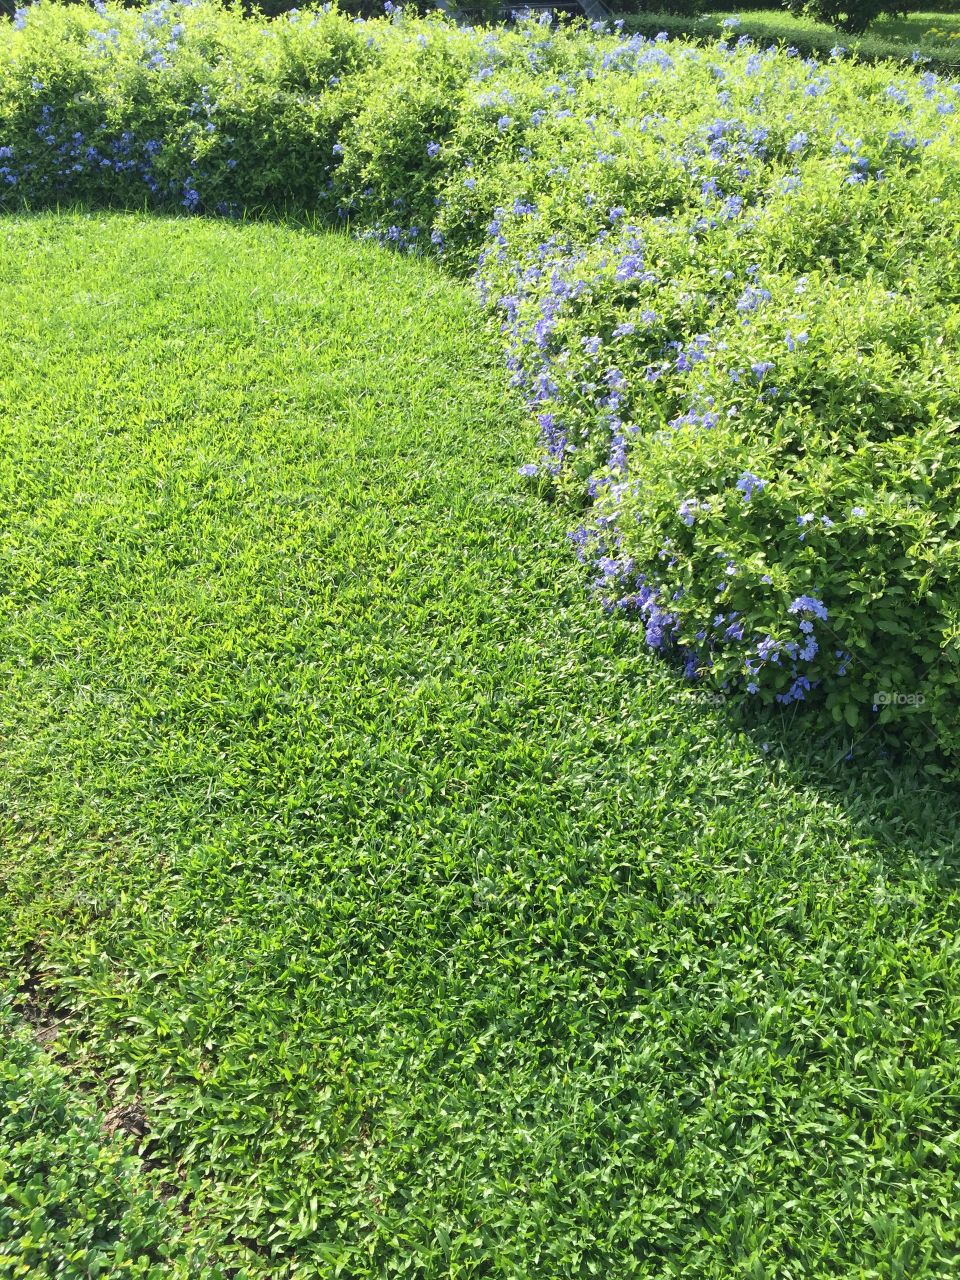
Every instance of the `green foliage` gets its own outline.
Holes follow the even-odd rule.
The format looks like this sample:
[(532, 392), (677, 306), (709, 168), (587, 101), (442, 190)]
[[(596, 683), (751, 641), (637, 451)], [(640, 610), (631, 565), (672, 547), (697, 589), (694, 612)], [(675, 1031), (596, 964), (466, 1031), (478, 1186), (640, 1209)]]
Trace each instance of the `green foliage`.
[[(260, 223), (99, 216), (0, 220), (0, 562), (5, 580), (0, 621), (0, 932), (8, 965), (30, 955), (62, 1020), (59, 1045), (77, 1080), (143, 1099), (153, 1161), (180, 1195), (185, 1236), (171, 1251), (246, 1277), (564, 1277), (592, 1275), (721, 1280), (766, 1274), (949, 1277), (957, 1254), (960, 957), (956, 798), (906, 769), (848, 769), (816, 740), (791, 755), (792, 718), (751, 737), (706, 692), (682, 688), (622, 616), (598, 612), (563, 541), (570, 514), (533, 493), (515, 473), (532, 442), (468, 292), (428, 263), (340, 237)], [(68, 1152), (70, 1214), (102, 1155), (79, 1145)]]
[[(142, 1280), (201, 1274), (190, 1266), (184, 1253), (175, 1258), (182, 1231), (176, 1206), (161, 1199), (142, 1171), (136, 1155), (121, 1137), (104, 1137), (98, 1117), (76, 1101), (62, 1072), (48, 1060), (12, 1010), (9, 995), (0, 1005), (0, 1274), (12, 1280), (51, 1276), (80, 1280), (98, 1276)], [(221, 1274), (209, 1258), (204, 1277)]]
[[(668, 0), (668, 2), (657, 5), (658, 9), (671, 16), (695, 17), (701, 13), (705, 7), (702, 0)], [(643, 14), (649, 12), (652, 6), (644, 0), (622, 0), (613, 7), (618, 15), (630, 15)]]
[[(959, 754), (956, 428), (959, 421), (957, 263), (960, 259), (960, 167), (954, 127), (960, 92), (952, 82), (833, 58), (827, 66), (729, 39), (700, 49), (531, 23), (506, 31), (459, 30), (439, 18), (357, 22), (334, 10), (292, 14), (265, 26), (208, 4), (130, 12), (37, 6), (0, 40), (0, 182), (8, 200), (47, 204), (75, 200), (222, 212), (301, 208), (402, 248), (436, 248), (457, 273), (479, 272), (488, 300), (507, 299), (504, 332), (517, 380), (561, 443), (543, 462), (553, 486), (575, 505), (589, 504), (580, 549), (601, 568), (606, 599), (647, 612), (647, 641), (678, 656), (701, 682), (769, 706), (803, 697), (824, 724), (855, 738), (867, 729), (936, 761)], [(616, 376), (623, 455), (613, 462), (606, 380)], [(819, 631), (793, 604), (806, 595), (823, 604)], [(748, 472), (764, 481), (756, 501), (745, 501), (736, 484)], [(570, 297), (550, 296), (556, 273), (567, 281)], [(637, 280), (620, 272), (642, 258)], [(763, 305), (740, 310), (752, 290)]]
[(851, 34), (862, 34), (877, 18), (883, 16), (902, 17), (923, 7), (923, 0), (917, 0), (913, 3), (908, 0), (788, 0), (791, 12), (808, 16), (819, 22), (827, 23)]
[[(803, 55), (827, 59), (837, 43), (837, 31), (831, 25), (762, 4), (735, 12), (711, 10), (695, 19), (679, 18), (673, 14), (648, 11), (624, 18), (624, 30), (653, 37), (660, 31), (666, 31), (671, 37), (707, 41), (733, 33), (748, 36), (762, 47), (780, 43), (794, 47)], [(844, 41), (860, 61), (898, 60), (912, 65), (919, 58), (924, 67), (954, 76), (960, 64), (960, 27), (955, 10), (942, 7), (940, 11), (913, 11), (905, 19), (880, 18), (865, 35), (848, 37)]]
[[(40, 1060), (17, 1058), (34, 1109), (8, 1077), (15, 1164), (39, 1172), (41, 1267), (62, 1275), (67, 1249), (107, 1249), (138, 1267), (238, 1277), (666, 1277), (683, 1280), (826, 1276), (944, 1280), (956, 1271), (960, 964), (956, 797), (929, 774), (868, 751), (906, 741), (922, 757), (957, 753), (958, 177), (955, 86), (888, 66), (806, 65), (785, 52), (625, 42), (597, 32), (460, 31), (435, 20), (357, 24), (333, 11), (265, 24), (207, 5), (103, 15), (42, 5), (0, 34), (0, 148), (6, 200), (219, 211), (302, 209), (394, 246), (434, 246), (453, 272), (473, 273), (501, 320), (515, 382), (543, 414), (543, 465), (533, 486), (515, 474), (534, 448), (468, 293), (431, 263), (293, 226), (137, 217), (10, 217), (0, 222), (0, 824), (4, 955), (11, 968), (38, 957), (80, 1080), (144, 1099), (154, 1159), (175, 1186), (184, 1236), (170, 1235), (147, 1175), (126, 1163), (123, 1193), (103, 1173), (117, 1152), (78, 1111), (44, 1128), (66, 1152), (63, 1163), (29, 1126), (54, 1105)], [(738, 621), (752, 644), (819, 645), (805, 668), (819, 684), (808, 709), (776, 699), (795, 683), (787, 662), (766, 662), (750, 700), (767, 704), (760, 732), (720, 703), (756, 675), (727, 629)], [(647, 633), (700, 671), (690, 688), (643, 649), (629, 608), (597, 611), (563, 542), (575, 509), (609, 604), (645, 589)], [(847, 773), (843, 753), (866, 742), (865, 767)]]

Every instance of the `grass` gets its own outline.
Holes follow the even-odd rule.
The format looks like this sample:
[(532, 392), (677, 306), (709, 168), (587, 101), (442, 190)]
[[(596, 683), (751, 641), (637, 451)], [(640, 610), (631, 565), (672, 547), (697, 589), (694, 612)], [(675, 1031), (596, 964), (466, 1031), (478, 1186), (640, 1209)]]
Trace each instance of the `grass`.
[[(696, 696), (588, 598), (562, 535), (572, 516), (529, 491), (515, 473), (531, 445), (468, 293), (427, 263), (296, 227), (75, 215), (0, 220), (0, 553), (4, 586), (0, 631), (0, 916), (7, 973), (57, 1025), (71, 1113), (140, 1100), (149, 1129), (135, 1219), (149, 1223), (144, 1191), (183, 1210), (157, 1274), (349, 1277), (945, 1277), (956, 1273), (960, 1112), (957, 800), (879, 762), (855, 773), (819, 760), (785, 720), (757, 737)], [(93, 1274), (49, 1246), (22, 1274)], [(69, 1163), (100, 1159), (97, 1143), (70, 1145)]]
[(146, 1280), (172, 1274), (186, 1253), (178, 1249), (180, 1233), (175, 1203), (161, 1196), (134, 1152), (108, 1137), (101, 1115), (73, 1092), (62, 1068), (51, 1060), (12, 1007), (10, 993), (4, 992), (0, 1008), (0, 1211), (0, 1272), (4, 1277), (71, 1276), (134, 1276)]
[(933, 68), (947, 71), (960, 69), (960, 14), (933, 10), (912, 13), (903, 18), (881, 17), (862, 36), (849, 36), (827, 24), (780, 9), (738, 11), (732, 7), (729, 11), (711, 11), (696, 18), (649, 12), (628, 15), (625, 19), (625, 29), (650, 34), (666, 29), (672, 37), (687, 34), (704, 37), (731, 36), (723, 23), (736, 16), (740, 20), (732, 36), (748, 35), (761, 45), (780, 42), (796, 46), (803, 54), (823, 56), (839, 44), (869, 62), (887, 58), (909, 61), (916, 50)]

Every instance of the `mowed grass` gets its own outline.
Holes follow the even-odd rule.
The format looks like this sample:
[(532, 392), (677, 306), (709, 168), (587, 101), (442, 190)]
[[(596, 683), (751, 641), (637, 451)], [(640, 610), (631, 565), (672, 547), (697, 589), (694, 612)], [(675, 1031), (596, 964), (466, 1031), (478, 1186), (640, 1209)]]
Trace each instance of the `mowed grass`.
[[(149, 1125), (145, 1178), (183, 1210), (164, 1274), (324, 1277), (943, 1277), (956, 1274), (960, 1112), (960, 953), (956, 799), (880, 763), (854, 772), (804, 747), (802, 719), (742, 733), (646, 652), (632, 627), (593, 604), (562, 536), (574, 517), (532, 493), (515, 473), (531, 442), (469, 293), (428, 264), (306, 229), (131, 217), (39, 217), (0, 221), (0, 565), (0, 798), (3, 948), (9, 976), (60, 1024), (53, 1046), (86, 1110), (139, 1098)], [(62, 1264), (49, 1245), (26, 1275)]]
[[(761, 46), (780, 42), (797, 46), (802, 54), (827, 57), (837, 45), (867, 60), (875, 61), (884, 58), (911, 60), (914, 53), (930, 61), (950, 79), (949, 70), (960, 68), (960, 14), (934, 10), (914, 12), (896, 17), (887, 14), (875, 20), (862, 35), (851, 35), (804, 15), (795, 15), (785, 9), (749, 9), (740, 11), (732, 8), (724, 11), (712, 10), (695, 18), (646, 12), (626, 17), (626, 29), (654, 33), (658, 23), (674, 37), (686, 33), (696, 37), (720, 37), (735, 39), (747, 34)], [(735, 18), (739, 20), (735, 28), (724, 27), (724, 23)]]

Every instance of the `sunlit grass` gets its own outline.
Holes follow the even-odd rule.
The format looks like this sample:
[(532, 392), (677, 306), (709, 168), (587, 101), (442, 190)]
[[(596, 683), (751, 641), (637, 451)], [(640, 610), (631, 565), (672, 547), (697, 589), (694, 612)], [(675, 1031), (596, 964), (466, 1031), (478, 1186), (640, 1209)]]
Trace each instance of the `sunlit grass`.
[[(139, 1096), (149, 1124), (150, 1185), (183, 1202), (181, 1263), (202, 1239), (203, 1275), (380, 1277), (947, 1276), (954, 1263), (960, 954), (954, 801), (899, 774), (839, 772), (805, 755), (785, 719), (764, 742), (737, 732), (590, 599), (563, 537), (571, 516), (528, 490), (515, 473), (532, 445), (469, 293), (430, 265), (339, 238), (268, 225), (55, 216), (0, 221), (0, 566), (0, 812), (3, 933), (7, 969), (64, 1020), (55, 1044), (89, 1110)], [(61, 1157), (74, 1172), (97, 1148), (71, 1138)], [(33, 1271), (61, 1262), (51, 1244)], [(8, 1184), (17, 1170), (3, 1129)]]
[(913, 12), (902, 18), (883, 17), (876, 20), (862, 36), (850, 36), (828, 25), (803, 16), (796, 16), (784, 9), (737, 10), (733, 6), (727, 11), (712, 11), (693, 19), (666, 14), (644, 13), (626, 18), (627, 29), (647, 30), (659, 26), (675, 37), (688, 33), (696, 35), (748, 35), (762, 45), (779, 42), (796, 44), (802, 52), (825, 56), (837, 45), (868, 59), (888, 58), (910, 61), (915, 53), (945, 70), (952, 66), (960, 67), (960, 14), (935, 11)]

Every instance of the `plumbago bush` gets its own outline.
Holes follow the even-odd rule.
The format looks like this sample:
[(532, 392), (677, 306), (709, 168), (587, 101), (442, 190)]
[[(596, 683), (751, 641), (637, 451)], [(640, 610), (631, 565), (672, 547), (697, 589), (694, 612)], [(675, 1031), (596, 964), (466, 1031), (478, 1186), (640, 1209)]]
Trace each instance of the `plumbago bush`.
[(812, 724), (904, 742), (932, 762), (960, 759), (960, 146), (960, 84), (890, 66), (803, 60), (788, 48), (758, 49), (745, 39), (702, 47), (531, 22), (509, 30), (460, 29), (437, 17), (357, 21), (327, 7), (266, 22), (210, 5), (161, 2), (143, 11), (34, 5), (0, 30), (0, 199), (11, 205), (81, 201), (213, 213), (301, 208), (402, 249), (438, 254), (451, 270), (474, 278), (502, 333), (510, 376), (537, 417), (541, 452), (522, 469), (578, 512), (573, 540), (606, 607), (636, 614), (647, 645), (675, 661), (686, 677), (755, 705), (804, 711)]

